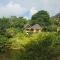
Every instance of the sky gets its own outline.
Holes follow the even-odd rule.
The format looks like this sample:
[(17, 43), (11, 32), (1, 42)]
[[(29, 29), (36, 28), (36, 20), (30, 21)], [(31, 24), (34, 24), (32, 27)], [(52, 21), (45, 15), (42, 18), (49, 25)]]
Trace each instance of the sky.
[(31, 16), (41, 10), (45, 10), (49, 12), (47, 13), (51, 14), (49, 15), (52, 16), (60, 12), (60, 0), (0, 0), (0, 17), (5, 16), (9, 17), (10, 16), (18, 16), (16, 17), (23, 16), (25, 18), (31, 18)]

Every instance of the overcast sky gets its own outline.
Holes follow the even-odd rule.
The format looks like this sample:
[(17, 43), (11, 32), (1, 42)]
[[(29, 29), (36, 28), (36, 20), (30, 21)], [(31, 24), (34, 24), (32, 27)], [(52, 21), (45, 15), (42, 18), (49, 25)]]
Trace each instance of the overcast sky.
[(29, 17), (29, 18), (35, 13), (39, 10), (47, 10), (50, 14), (51, 16), (56, 14), (56, 13), (60, 12), (60, 0), (0, 0), (0, 17), (3, 16), (20, 16)]

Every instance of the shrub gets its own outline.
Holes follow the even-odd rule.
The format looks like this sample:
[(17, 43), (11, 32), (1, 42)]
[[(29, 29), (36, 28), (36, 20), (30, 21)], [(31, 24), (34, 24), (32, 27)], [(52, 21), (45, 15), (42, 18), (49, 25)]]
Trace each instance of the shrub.
[(6, 51), (9, 47), (9, 42), (8, 38), (2, 35), (0, 35), (0, 52), (2, 53), (6, 52)]

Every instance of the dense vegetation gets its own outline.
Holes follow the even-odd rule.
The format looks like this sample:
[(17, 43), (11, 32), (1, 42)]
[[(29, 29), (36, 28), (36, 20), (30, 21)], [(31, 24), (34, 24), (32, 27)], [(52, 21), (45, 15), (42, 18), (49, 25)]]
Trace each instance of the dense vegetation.
[[(3, 60), (60, 60), (60, 17), (57, 17), (57, 15), (52, 17), (50, 17), (47, 11), (41, 10), (43, 11), (38, 11), (37, 13), (32, 16), (31, 20), (27, 20), (22, 17), (17, 18), (16, 16), (13, 16), (9, 18), (3, 17), (4, 18), (0, 18), (0, 59)], [(42, 32), (38, 33), (36, 33), (26, 34), (25, 29), (24, 31), (24, 26), (27, 24), (31, 24), (29, 25), (37, 24), (41, 25), (43, 29)]]

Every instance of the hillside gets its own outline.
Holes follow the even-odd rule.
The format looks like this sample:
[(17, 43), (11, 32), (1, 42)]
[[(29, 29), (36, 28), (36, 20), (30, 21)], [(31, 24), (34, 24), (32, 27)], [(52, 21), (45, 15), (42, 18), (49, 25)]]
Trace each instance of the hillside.
[(60, 13), (58, 13), (53, 17), (57, 18), (60, 18)]

